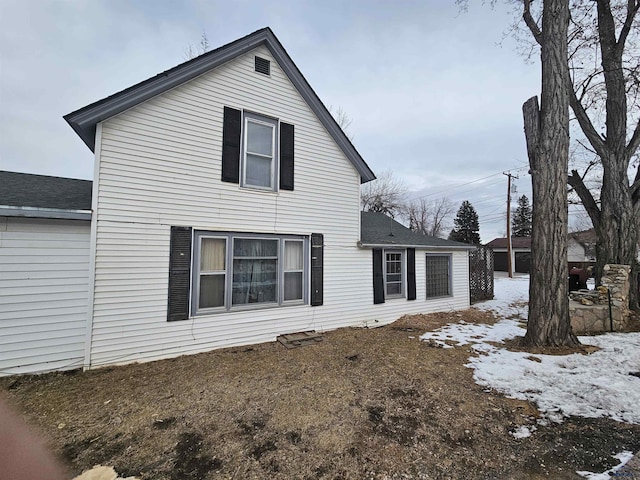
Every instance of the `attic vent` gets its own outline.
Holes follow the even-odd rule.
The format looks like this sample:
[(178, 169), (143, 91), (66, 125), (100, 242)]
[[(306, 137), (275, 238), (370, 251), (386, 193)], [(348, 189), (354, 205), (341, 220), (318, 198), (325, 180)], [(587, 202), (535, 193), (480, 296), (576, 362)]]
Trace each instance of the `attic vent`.
[(270, 61), (266, 59), (256, 56), (255, 59), (255, 71), (266, 75), (270, 75)]

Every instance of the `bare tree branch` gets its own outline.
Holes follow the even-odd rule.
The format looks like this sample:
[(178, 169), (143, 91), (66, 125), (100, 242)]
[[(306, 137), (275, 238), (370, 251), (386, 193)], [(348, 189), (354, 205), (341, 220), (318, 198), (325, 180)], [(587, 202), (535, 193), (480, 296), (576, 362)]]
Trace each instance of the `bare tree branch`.
[(394, 217), (405, 210), (407, 188), (403, 181), (398, 179), (394, 178), (391, 171), (385, 171), (375, 180), (362, 185), (361, 190), (361, 206), (363, 211), (369, 211), (383, 213), (390, 215)]
[(574, 190), (581, 200), (583, 205), (589, 216), (595, 228), (598, 228), (600, 221), (600, 215), (601, 211), (591, 193), (584, 183), (583, 178), (576, 170), (572, 170), (570, 175), (568, 177), (568, 183)]
[(640, 120), (636, 125), (634, 132), (626, 148), (624, 153), (626, 162), (629, 162), (640, 146)]
[(542, 32), (531, 14), (531, 6), (532, 0), (524, 0), (524, 9), (523, 18), (527, 26), (531, 32), (534, 38), (538, 44), (542, 45)]
[(627, 12), (625, 20), (620, 32), (619, 38), (616, 46), (620, 54), (622, 54), (628, 36), (633, 24), (634, 18), (637, 13), (640, 9), (640, 1), (636, 0), (628, 0), (627, 5)]
[(570, 81), (567, 86), (569, 93), (569, 99), (570, 105), (578, 121), (583, 132), (596, 152), (602, 157), (606, 155), (607, 151), (607, 147), (605, 143), (594, 127), (586, 111), (575, 93), (572, 83)]

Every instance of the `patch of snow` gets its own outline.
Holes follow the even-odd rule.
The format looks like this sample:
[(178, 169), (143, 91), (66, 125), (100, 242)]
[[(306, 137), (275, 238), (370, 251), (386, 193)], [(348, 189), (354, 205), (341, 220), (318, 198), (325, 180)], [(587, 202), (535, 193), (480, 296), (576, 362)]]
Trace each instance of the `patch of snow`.
[(529, 280), (529, 275), (522, 275), (511, 278), (505, 277), (498, 277), (494, 278), (494, 299), (474, 304), (474, 308), (482, 310), (492, 310), (496, 312), (503, 318), (512, 318), (517, 317), (523, 319), (527, 319), (528, 310)]
[(576, 473), (581, 476), (591, 480), (607, 480), (614, 476), (614, 477), (621, 476), (632, 476), (630, 475), (624, 475), (621, 473), (615, 474), (620, 470), (633, 458), (634, 454), (629, 451), (624, 451), (612, 457), (619, 459), (621, 463), (606, 471), (601, 473), (594, 473), (586, 471), (577, 471)]
[(483, 351), (484, 355), (471, 358), (466, 366), (474, 369), (474, 380), (480, 385), (490, 387), (510, 397), (534, 402), (545, 417), (552, 421), (558, 421), (567, 416), (573, 415), (585, 417), (609, 417), (617, 421), (640, 424), (640, 390), (637, 377), (628, 374), (640, 368), (640, 333), (613, 334), (580, 338), (581, 343), (596, 345), (602, 349), (589, 355), (575, 354), (560, 356), (538, 354), (534, 356), (525, 352), (514, 352), (493, 347)]
[(484, 310), (494, 310), (502, 320), (493, 325), (478, 325), (462, 321), (425, 334), (419, 338), (452, 349), (445, 341), (459, 345), (471, 344), (479, 356), (470, 358), (466, 366), (474, 370), (474, 380), (480, 385), (499, 391), (509, 397), (534, 402), (543, 415), (538, 423), (560, 422), (567, 416), (573, 415), (585, 417), (608, 417), (621, 422), (640, 424), (640, 380), (629, 373), (640, 371), (640, 333), (609, 333), (597, 336), (578, 337), (583, 344), (598, 346), (600, 350), (589, 355), (577, 354), (558, 356), (509, 351), (490, 344), (502, 342), (506, 339), (524, 335), (525, 331), (513, 317), (526, 318), (529, 276), (521, 276), (512, 278), (495, 278), (495, 299), (475, 306)]
[(532, 425), (532, 426), (523, 425), (519, 427), (514, 431), (510, 434), (517, 439), (521, 439), (526, 438), (531, 436), (533, 432), (537, 429), (536, 427)]
[(457, 342), (454, 346), (460, 346), (470, 344), (475, 344), (474, 348), (481, 350), (487, 347), (494, 348), (485, 342), (501, 342), (507, 339), (519, 336), (523, 336), (526, 331), (513, 320), (502, 320), (495, 325), (474, 324), (463, 321), (454, 324), (450, 324), (431, 332), (427, 332), (420, 337), (423, 341), (432, 339), (436, 344), (441, 345), (445, 348), (454, 348), (449, 344), (444, 341)]

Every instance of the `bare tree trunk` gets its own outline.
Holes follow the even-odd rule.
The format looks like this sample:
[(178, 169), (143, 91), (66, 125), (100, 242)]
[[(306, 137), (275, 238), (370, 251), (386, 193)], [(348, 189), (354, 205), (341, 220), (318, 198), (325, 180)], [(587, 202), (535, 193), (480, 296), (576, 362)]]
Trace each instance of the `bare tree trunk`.
[[(597, 132), (575, 92), (572, 84), (568, 82), (570, 97), (570, 104), (583, 131), (601, 160), (604, 172), (600, 198), (601, 202), (600, 209), (576, 170), (569, 178), (569, 184), (575, 189), (591, 219), (597, 235), (596, 258), (596, 281), (600, 281), (604, 265), (608, 263), (626, 264), (632, 266), (630, 300), (630, 308), (640, 310), (640, 303), (637, 280), (640, 269), (637, 260), (637, 246), (640, 234), (637, 217), (640, 205), (635, 181), (630, 187), (627, 170), (630, 162), (640, 143), (640, 124), (636, 125), (633, 135), (627, 144), (627, 90), (624, 76), (623, 57), (626, 39), (633, 26), (633, 21), (640, 7), (637, 2), (628, 1), (626, 19), (616, 39), (616, 28), (609, 0), (597, 0), (597, 28), (606, 92), (606, 135), (601, 135)], [(640, 174), (639, 168), (636, 180)]]
[(568, 207), (566, 188), (568, 173), (569, 137), (569, 96), (566, 88), (569, 77), (567, 57), (567, 40), (569, 16), (569, 0), (544, 0), (541, 36), (542, 58), (542, 93), (540, 110), (536, 96), (528, 100), (523, 107), (527, 147), (531, 169), (533, 193), (532, 249), (532, 269), (530, 279), (529, 312), (527, 331), (523, 342), (525, 346), (568, 346), (580, 344), (571, 328), (568, 307), (568, 265), (567, 261)]

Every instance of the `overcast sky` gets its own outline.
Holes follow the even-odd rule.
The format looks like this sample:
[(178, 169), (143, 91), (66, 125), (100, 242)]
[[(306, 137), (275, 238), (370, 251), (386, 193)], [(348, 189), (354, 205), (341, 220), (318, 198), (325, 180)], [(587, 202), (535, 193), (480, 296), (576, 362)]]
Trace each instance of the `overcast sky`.
[(357, 149), (377, 175), (390, 169), (410, 187), (412, 196), (447, 197), (458, 207), (463, 200), (469, 200), (479, 212), (482, 242), (504, 235), (507, 180), (502, 171), (518, 175), (518, 195), (531, 196), (521, 110), (522, 102), (540, 91), (539, 63), (527, 64), (510, 38), (502, 42), (514, 14), (499, 5), (495, 8), (473, 4), (467, 12), (460, 12), (453, 0), (407, 1), (323, 1), (113, 0), (19, 1), (0, 0), (0, 170), (92, 179), (93, 155), (61, 116), (184, 62), (187, 46), (197, 44), (204, 31), (213, 49), (266, 26), (271, 28), (326, 106), (341, 107), (353, 121), (349, 129)]

